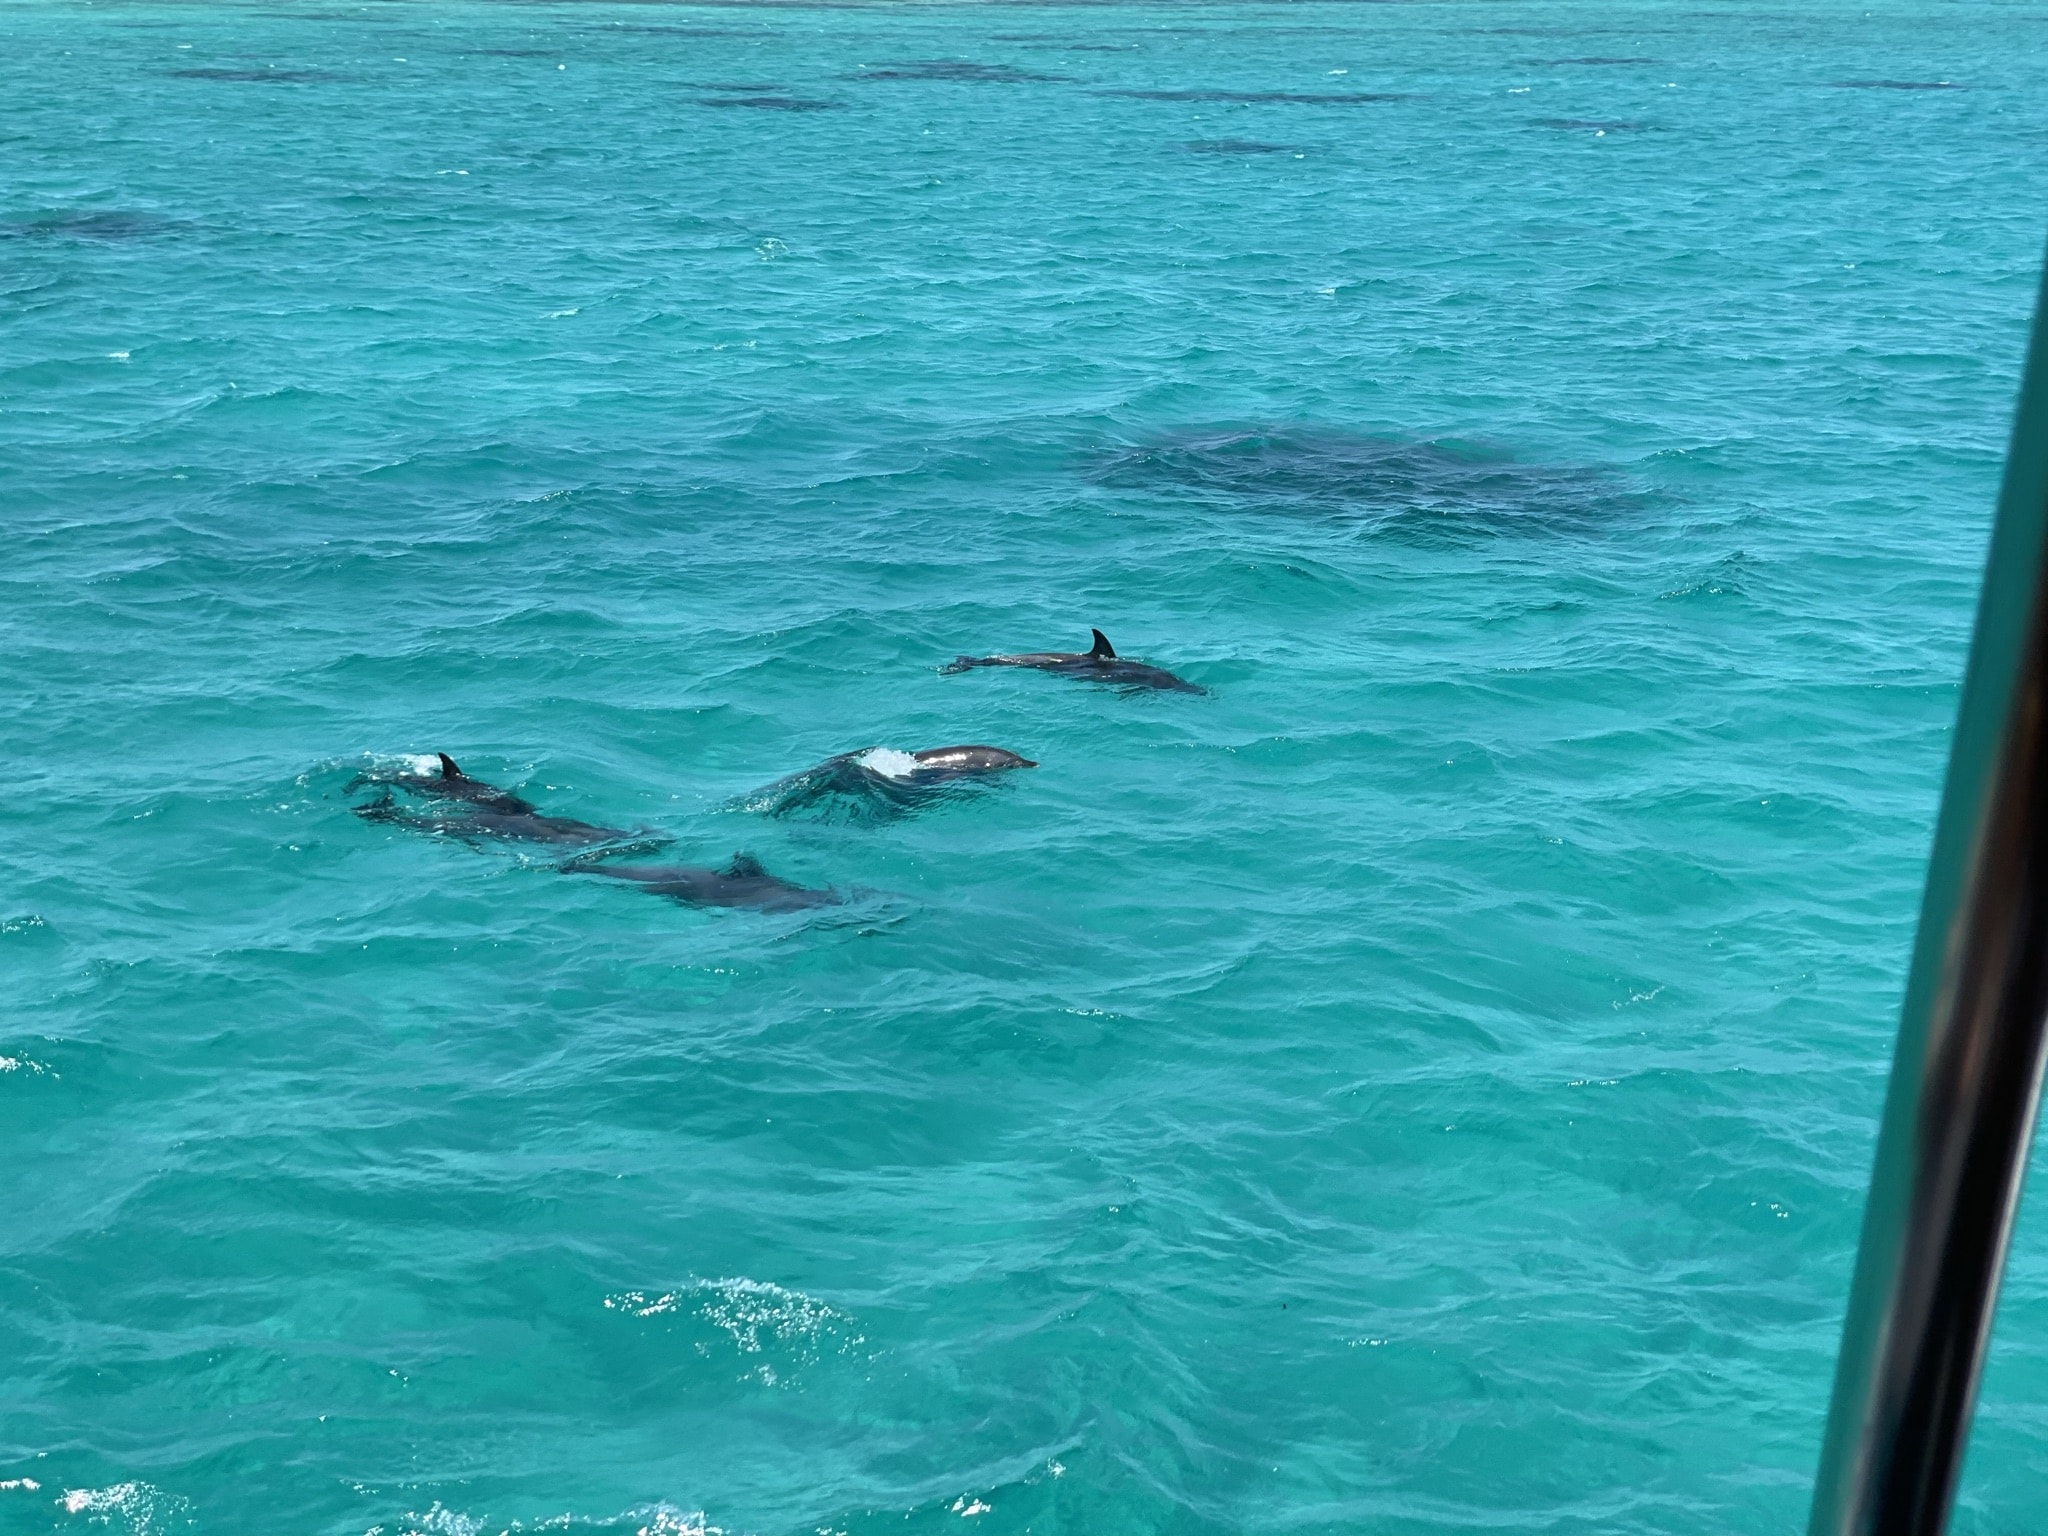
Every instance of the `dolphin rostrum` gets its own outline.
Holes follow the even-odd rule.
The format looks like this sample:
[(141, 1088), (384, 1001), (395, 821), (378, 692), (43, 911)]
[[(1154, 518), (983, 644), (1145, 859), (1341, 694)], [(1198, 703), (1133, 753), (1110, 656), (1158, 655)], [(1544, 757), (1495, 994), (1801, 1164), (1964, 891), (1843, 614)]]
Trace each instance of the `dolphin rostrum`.
[[(515, 793), (467, 776), (447, 754), (438, 752), (433, 760), (416, 760), (413, 771), (359, 775), (350, 788), (371, 784), (386, 786), (381, 797), (354, 809), (364, 820), (403, 826), (416, 831), (468, 841), (523, 842), (586, 848), (629, 842), (640, 849), (664, 846), (672, 840), (659, 834), (598, 826), (570, 818), (549, 816)], [(446, 815), (402, 809), (390, 793), (393, 786), (421, 799), (464, 807)]]
[(977, 657), (961, 656), (939, 669), (942, 674), (955, 674), (982, 667), (1018, 667), (1043, 671), (1111, 685), (1128, 690), (1150, 689), (1201, 694), (1207, 691), (1160, 668), (1118, 657), (1106, 636), (1098, 629), (1092, 629), (1093, 648), (1086, 653), (1030, 653)]
[(738, 807), (779, 817), (808, 813), (826, 820), (877, 822), (896, 818), (916, 809), (958, 795), (975, 781), (1006, 770), (1039, 766), (1033, 761), (1002, 748), (979, 745), (957, 745), (906, 752), (881, 746), (840, 753), (812, 767), (782, 779), (737, 802)]
[(716, 870), (691, 866), (615, 865), (597, 862), (607, 854), (599, 852), (566, 860), (560, 867), (564, 873), (587, 873), (635, 883), (651, 893), (689, 905), (751, 908), (771, 912), (788, 912), (838, 903), (841, 899), (835, 891), (803, 887), (769, 874), (757, 861), (745, 854), (736, 854), (725, 868)]

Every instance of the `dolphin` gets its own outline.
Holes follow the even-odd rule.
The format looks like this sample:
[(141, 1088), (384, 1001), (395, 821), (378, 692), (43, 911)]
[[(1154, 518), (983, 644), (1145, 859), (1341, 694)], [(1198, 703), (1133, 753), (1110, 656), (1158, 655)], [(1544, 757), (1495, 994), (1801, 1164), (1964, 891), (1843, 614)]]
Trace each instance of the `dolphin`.
[(538, 814), (536, 806), (511, 792), (466, 775), (447, 753), (437, 753), (431, 758), (414, 758), (412, 769), (388, 773), (368, 772), (359, 775), (347, 787), (352, 790), (366, 784), (392, 785), (425, 799), (463, 801), (491, 811), (506, 815)]
[(1039, 764), (1006, 749), (983, 745), (955, 745), (917, 750), (907, 755), (918, 765), (904, 774), (892, 760), (895, 755), (883, 748), (869, 749), (858, 758), (864, 769), (890, 778), (906, 778), (915, 784), (929, 784), (1021, 768), (1034, 768)]
[(1201, 694), (1207, 691), (1163, 669), (1118, 657), (1106, 636), (1098, 629), (1092, 629), (1093, 648), (1086, 653), (1030, 653), (977, 657), (961, 656), (938, 670), (943, 674), (952, 675), (983, 667), (1019, 667), (1055, 673), (1130, 690), (1150, 689)]
[(834, 891), (803, 887), (769, 874), (756, 860), (745, 854), (736, 854), (726, 867), (718, 870), (689, 866), (611, 865), (597, 862), (604, 852), (568, 860), (560, 866), (563, 873), (586, 873), (635, 883), (648, 891), (686, 905), (751, 908), (771, 912), (788, 912), (838, 903), (842, 898)]
[[(659, 848), (673, 840), (656, 833), (604, 827), (570, 818), (549, 816), (516, 794), (466, 775), (446, 753), (437, 753), (434, 771), (418, 770), (387, 775), (361, 774), (349, 787), (373, 784), (386, 786), (380, 798), (354, 808), (355, 814), (368, 821), (397, 825), (429, 834), (469, 841), (528, 842), (554, 846), (583, 847), (628, 843), (637, 848)], [(394, 785), (421, 799), (464, 806), (453, 814), (420, 813), (401, 808), (390, 792)]]
[(821, 808), (826, 819), (887, 820), (959, 792), (967, 782), (1012, 769), (1037, 767), (1037, 763), (1005, 749), (982, 745), (957, 745), (906, 752), (884, 747), (871, 747), (837, 754), (810, 768), (781, 779), (739, 802), (741, 807), (779, 817)]
[(673, 841), (664, 835), (598, 826), (571, 818), (547, 816), (532, 811), (512, 813), (490, 810), (445, 814), (409, 811), (401, 806), (387, 793), (378, 799), (354, 808), (354, 814), (367, 821), (400, 826), (430, 835), (448, 837), (467, 842), (518, 842), (571, 847), (618, 845), (654, 849)]

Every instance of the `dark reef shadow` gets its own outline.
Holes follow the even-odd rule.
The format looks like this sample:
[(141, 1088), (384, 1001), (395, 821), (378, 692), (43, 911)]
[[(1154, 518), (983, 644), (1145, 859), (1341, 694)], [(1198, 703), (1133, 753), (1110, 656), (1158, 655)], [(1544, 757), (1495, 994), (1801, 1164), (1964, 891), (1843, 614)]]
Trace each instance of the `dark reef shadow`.
[(1044, 51), (1099, 53), (1125, 53), (1139, 51), (1142, 45), (1135, 43), (1114, 44), (1075, 42), (1055, 34), (990, 34), (989, 41), (1014, 45)]
[(1022, 70), (1010, 65), (995, 65), (956, 60), (922, 60), (894, 62), (864, 69), (842, 77), (851, 80), (874, 81), (936, 81), (970, 83), (1047, 83), (1063, 81), (1068, 77)]
[(1526, 462), (1488, 445), (1377, 436), (1331, 428), (1297, 424), (1177, 433), (1102, 453), (1087, 464), (1087, 473), (1101, 485), (1169, 497), (1226, 513), (1353, 521), (1375, 535), (1434, 541), (1480, 536), (1595, 533), (1646, 515), (1657, 502), (1652, 493), (1612, 469)]
[(1591, 120), (1564, 118), (1542, 118), (1533, 120), (1536, 126), (1558, 130), (1599, 134), (1652, 131), (1653, 125), (1645, 121), (1633, 120)]
[(719, 108), (742, 108), (791, 112), (816, 112), (842, 109), (842, 103), (826, 100), (780, 96), (725, 96), (721, 97), (698, 98), (698, 105)]
[(1249, 91), (1214, 89), (1171, 89), (1101, 88), (1092, 92), (1097, 96), (1156, 101), (1228, 104), (1292, 104), (1349, 106), (1418, 99), (1409, 93), (1358, 92), (1321, 92)]
[(68, 210), (0, 220), (0, 239), (29, 240), (79, 240), (106, 243), (120, 243), (141, 240), (166, 234), (179, 227), (171, 221), (150, 213), (119, 210)]
[(760, 37), (767, 34), (741, 29), (704, 27), (681, 25), (614, 23), (610, 25), (580, 29), (592, 35), (622, 34), (702, 38)]
[(348, 78), (332, 72), (315, 69), (262, 69), (219, 67), (189, 67), (167, 72), (172, 78), (251, 83), (312, 83), (337, 81)]
[(1177, 146), (1187, 153), (1227, 155), (1301, 154), (1306, 152), (1299, 146), (1240, 139), (1186, 141)]

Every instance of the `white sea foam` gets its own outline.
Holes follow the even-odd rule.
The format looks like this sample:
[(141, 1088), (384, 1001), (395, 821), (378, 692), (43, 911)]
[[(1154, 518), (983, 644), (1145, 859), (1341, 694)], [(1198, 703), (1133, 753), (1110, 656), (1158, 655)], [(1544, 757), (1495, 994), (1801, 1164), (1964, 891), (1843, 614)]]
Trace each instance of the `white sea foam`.
[(41, 1485), (34, 1479), (25, 1477), (16, 1479), (0, 1480), (0, 1491), (26, 1491), (31, 1492), (38, 1491)]
[(358, 757), (339, 759), (326, 766), (363, 769), (375, 774), (395, 773), (429, 777), (440, 777), (440, 761), (437, 755), (409, 753), (386, 754), (366, 751)]
[(880, 746), (863, 754), (857, 760), (859, 766), (889, 778), (906, 779), (921, 766), (912, 754)]
[[(844, 1353), (864, 1342), (849, 1315), (800, 1291), (742, 1276), (695, 1282), (678, 1290), (656, 1293), (625, 1291), (604, 1297), (603, 1306), (645, 1319), (686, 1310), (725, 1334), (740, 1355), (779, 1354), (783, 1372), (812, 1363), (824, 1352)], [(773, 1387), (781, 1379), (775, 1363), (765, 1359), (749, 1368), (745, 1375)]]
[(652, 1506), (635, 1512), (635, 1517), (646, 1521), (635, 1531), (635, 1536), (723, 1536), (721, 1528), (707, 1524), (703, 1511), (686, 1511), (665, 1504)]
[(628, 1291), (606, 1296), (602, 1301), (605, 1309), (626, 1311), (637, 1317), (657, 1316), (674, 1310), (679, 1303), (679, 1293), (670, 1292), (650, 1297), (646, 1292)]
[(408, 1515), (403, 1530), (404, 1536), (481, 1536), (485, 1523), (481, 1518), (450, 1510), (436, 1500), (426, 1513)]
[(609, 1518), (564, 1514), (529, 1522), (518, 1519), (501, 1522), (450, 1509), (437, 1500), (426, 1512), (405, 1514), (392, 1529), (379, 1524), (366, 1531), (363, 1536), (521, 1536), (527, 1532), (584, 1530), (626, 1536), (623, 1527), (632, 1526), (631, 1536), (726, 1536), (722, 1528), (709, 1524), (703, 1510), (690, 1510), (665, 1502), (641, 1505)]
[(56, 1502), (65, 1515), (83, 1515), (93, 1523), (109, 1525), (120, 1520), (130, 1536), (162, 1536), (191, 1526), (189, 1501), (140, 1481), (130, 1481), (95, 1489), (67, 1489)]
[(698, 1309), (702, 1316), (729, 1334), (743, 1353), (760, 1353), (765, 1339), (815, 1346), (822, 1335), (849, 1319), (835, 1309), (797, 1290), (740, 1277), (707, 1282), (704, 1288), (712, 1294)]

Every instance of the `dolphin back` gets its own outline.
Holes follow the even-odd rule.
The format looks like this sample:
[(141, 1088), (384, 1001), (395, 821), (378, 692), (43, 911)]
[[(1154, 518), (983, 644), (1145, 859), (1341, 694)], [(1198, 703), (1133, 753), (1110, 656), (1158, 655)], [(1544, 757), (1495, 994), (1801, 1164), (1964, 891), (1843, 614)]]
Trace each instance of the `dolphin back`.
[(886, 748), (868, 748), (837, 754), (810, 768), (783, 778), (734, 802), (734, 807), (776, 817), (871, 825), (893, 820), (971, 790), (973, 781), (998, 771), (1037, 766), (1033, 761), (1002, 748), (980, 745), (958, 745), (904, 752)]
[(1208, 690), (1178, 677), (1164, 669), (1119, 657), (1108, 637), (1099, 629), (1090, 629), (1091, 647), (1087, 652), (1053, 652), (992, 655), (980, 657), (959, 656), (953, 662), (938, 669), (942, 674), (956, 674), (980, 667), (1012, 667), (1044, 671), (1135, 691), (1145, 689), (1203, 694)]
[(1038, 764), (1006, 749), (982, 745), (959, 745), (919, 750), (912, 754), (921, 770), (952, 774), (976, 774), (1034, 767)]

